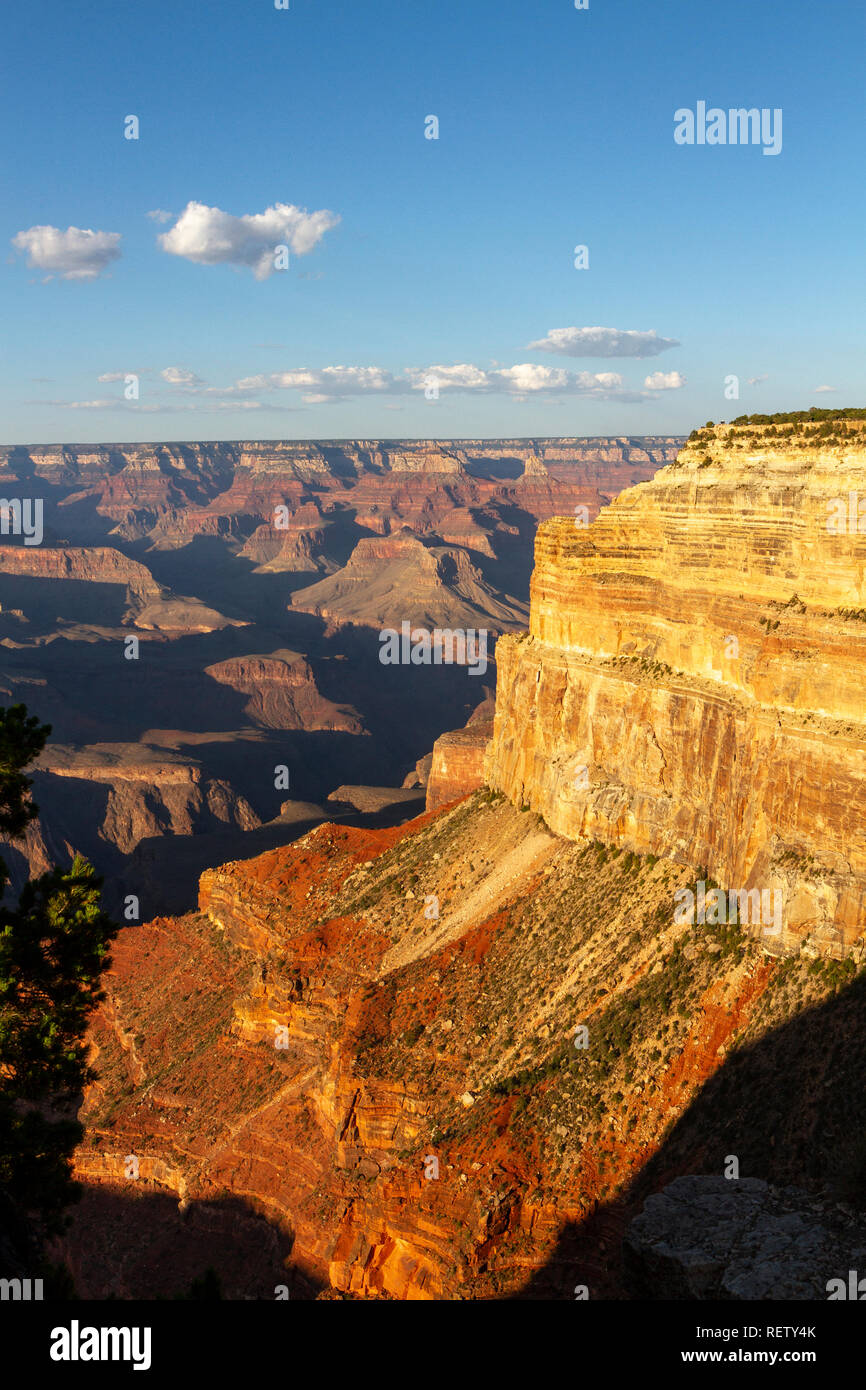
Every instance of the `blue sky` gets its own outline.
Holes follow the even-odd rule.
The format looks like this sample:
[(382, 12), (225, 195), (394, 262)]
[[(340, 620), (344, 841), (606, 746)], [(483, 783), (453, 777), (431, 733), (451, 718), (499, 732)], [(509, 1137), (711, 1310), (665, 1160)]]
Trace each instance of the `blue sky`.
[[(281, 11), (269, 0), (87, 0), (86, 4), (14, 2), (4, 7), (2, 270), (3, 323), (0, 443), (239, 438), (423, 437), (685, 432), (708, 418), (818, 404), (864, 404), (862, 139), (866, 112), (862, 67), (866, 21), (854, 0), (822, 6), (800, 0), (732, 0), (724, 5), (595, 0), (582, 12), (569, 0), (371, 0), (367, 4), (297, 0)], [(706, 106), (782, 109), (782, 152), (765, 156), (760, 145), (676, 145), (674, 112)], [(290, 249), (288, 268), (267, 272), (272, 227)], [(574, 269), (574, 247), (588, 246), (589, 269)], [(139, 139), (124, 139), (126, 116), (139, 117)], [(739, 400), (725, 399), (725, 378), (739, 378)], [(137, 376), (138, 399), (124, 399), (127, 374)], [(427, 116), (439, 118), (439, 139), (425, 139)], [(69, 227), (105, 234), (84, 241)], [(274, 210), (264, 225), (241, 221)]]

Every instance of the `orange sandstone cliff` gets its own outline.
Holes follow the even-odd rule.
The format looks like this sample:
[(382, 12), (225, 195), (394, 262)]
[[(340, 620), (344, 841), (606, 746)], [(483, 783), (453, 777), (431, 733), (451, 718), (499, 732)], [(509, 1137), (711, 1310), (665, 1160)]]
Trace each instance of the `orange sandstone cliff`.
[(486, 761), (487, 780), (517, 804), (529, 804), (558, 833), (572, 839), (584, 836), (704, 866), (724, 889), (759, 889), (783, 895), (783, 931), (772, 940), (777, 949), (807, 949), (840, 955), (862, 948), (866, 886), (866, 723), (862, 690), (866, 673), (866, 534), (848, 525), (849, 495), (866, 495), (866, 428), (850, 423), (844, 442), (827, 446), (815, 427), (785, 438), (757, 427), (704, 429), (653, 480), (622, 493), (589, 528), (556, 518), (538, 529), (529, 636), (506, 636), (497, 644), (498, 698), (494, 737)]

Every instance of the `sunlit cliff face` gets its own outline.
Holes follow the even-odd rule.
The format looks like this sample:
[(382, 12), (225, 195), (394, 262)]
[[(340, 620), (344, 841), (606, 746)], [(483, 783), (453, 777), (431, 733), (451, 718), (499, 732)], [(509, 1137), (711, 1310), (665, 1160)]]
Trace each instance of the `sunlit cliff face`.
[(788, 435), (760, 427), (717, 426), (696, 433), (674, 464), (619, 496), (588, 528), (563, 518), (542, 524), (537, 536), (529, 637), (506, 637), (497, 646), (499, 677), (495, 734), (486, 763), (488, 782), (541, 814), (553, 830), (571, 838), (584, 835), (705, 865), (723, 887), (781, 891), (785, 922), (773, 949), (798, 947), (845, 954), (859, 941), (866, 879), (866, 723), (863, 694), (866, 665), (866, 519), (860, 521), (859, 498), (866, 498), (866, 433), (862, 422), (847, 422), (831, 437), (811, 426)]

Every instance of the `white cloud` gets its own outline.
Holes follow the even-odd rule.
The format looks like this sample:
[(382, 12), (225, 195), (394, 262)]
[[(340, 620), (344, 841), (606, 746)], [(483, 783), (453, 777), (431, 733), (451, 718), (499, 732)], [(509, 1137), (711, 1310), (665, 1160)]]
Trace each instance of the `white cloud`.
[(194, 387), (202, 386), (202, 381), (194, 372), (175, 366), (170, 366), (161, 370), (159, 374), (162, 379), (172, 385)]
[(159, 209), (155, 209), (147, 212), (146, 214), (148, 218), (159, 223), (164, 224), (172, 220), (174, 215), (172, 212)]
[(822, 393), (834, 393), (837, 388), (829, 385), (819, 385), (813, 389), (815, 394)]
[(274, 253), (277, 246), (285, 245), (297, 256), (305, 255), (318, 244), (325, 232), (337, 225), (340, 217), (324, 209), (310, 213), (293, 205), (278, 203), (261, 213), (236, 217), (216, 208), (191, 200), (170, 231), (159, 235), (158, 242), (164, 251), (203, 265), (231, 264), (251, 267), (257, 279), (266, 279), (274, 270)]
[(110, 372), (99, 375), (97, 379), (98, 383), (111, 383), (125, 380), (127, 373), (121, 372)]
[(529, 363), (488, 371), (473, 364), (462, 363), (451, 365), (434, 365), (424, 368), (407, 368), (398, 376), (383, 368), (338, 366), (315, 369), (303, 368), (242, 378), (228, 392), (223, 388), (207, 388), (223, 396), (278, 390), (300, 390), (307, 405), (369, 394), (395, 396), (426, 390), (431, 385), (442, 391), (505, 395), (517, 399), (543, 394), (584, 396), (625, 401), (638, 401), (646, 398), (645, 393), (626, 389), (619, 373), (574, 372)]
[(677, 370), (666, 373), (657, 370), (646, 377), (644, 383), (645, 388), (652, 391), (679, 389), (685, 386), (685, 379)]
[(762, 374), (757, 376), (748, 378), (747, 383), (750, 387), (761, 383), (768, 379), (768, 374)]
[(628, 357), (641, 358), (655, 356), (666, 350), (680, 345), (678, 340), (661, 338), (653, 331), (621, 330), (604, 327), (568, 327), (550, 330), (545, 337), (527, 344), (529, 349), (549, 352), (572, 357)]
[(66, 280), (91, 280), (97, 278), (110, 263), (120, 257), (121, 234), (82, 229), (71, 226), (65, 231), (49, 225), (40, 225), (18, 232), (11, 242), (17, 249), (26, 253), (31, 267), (59, 275)]
[[(375, 367), (355, 367), (333, 366), (319, 369), (294, 369), (287, 371), (253, 376), (239, 380), (234, 388), (236, 392), (257, 391), (279, 389), (292, 389), (310, 392), (303, 398), (311, 404), (342, 397), (373, 393), (391, 393), (404, 392), (409, 389), (408, 383), (395, 378), (389, 371)], [(220, 394), (229, 394), (223, 389)]]
[(461, 390), (483, 390), (488, 388), (490, 378), (487, 372), (473, 364), (455, 364), (450, 366), (436, 365), (424, 369), (414, 368), (406, 369), (404, 376), (412, 389), (424, 389), (433, 378), (439, 387)]
[(522, 393), (550, 390), (562, 390), (569, 386), (569, 373), (563, 369), (557, 369), (529, 364), (518, 364), (509, 368), (500, 369), (490, 373), (491, 379), (502, 383), (504, 389)]
[(440, 389), (469, 390), (487, 393), (502, 393), (518, 397), (543, 393), (582, 395), (596, 395), (619, 394), (623, 384), (622, 377), (616, 373), (593, 374), (585, 372), (572, 373), (562, 368), (554, 368), (527, 363), (489, 371), (465, 363), (455, 367), (435, 365), (425, 369), (407, 369), (406, 375), (416, 391), (433, 382)]
[(193, 402), (171, 403), (160, 401), (150, 402), (128, 401), (120, 397), (82, 401), (73, 401), (55, 400), (45, 403), (59, 408), (73, 410), (100, 410), (125, 413), (164, 413), (168, 414), (196, 412), (197, 408)]

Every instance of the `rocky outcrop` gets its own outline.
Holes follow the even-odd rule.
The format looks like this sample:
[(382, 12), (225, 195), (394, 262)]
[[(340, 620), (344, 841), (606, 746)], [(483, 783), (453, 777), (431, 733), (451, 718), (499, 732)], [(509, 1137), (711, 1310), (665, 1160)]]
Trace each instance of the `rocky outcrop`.
[(246, 832), (262, 823), (246, 800), (223, 779), (207, 777), (199, 764), (167, 751), (133, 744), (94, 744), (84, 748), (52, 743), (33, 766), (33, 796), (41, 812), (25, 839), (11, 846), (16, 888), (29, 876), (43, 872), (53, 863), (67, 863), (77, 851), (91, 860), (117, 868), (118, 856), (128, 856), (143, 840), (203, 833), (222, 827)]
[(545, 465), (542, 452), (527, 452), (524, 466), (523, 479), (530, 479), (534, 477), (545, 478), (549, 476), (547, 469)]
[(371, 464), (395, 473), (462, 474), (465, 468), (465, 456), (460, 449), (454, 449), (435, 441), (419, 441), (413, 444), (398, 442), (387, 444), (378, 449), (372, 448), (369, 455)]
[(647, 1201), (643, 1212), (630, 1223), (623, 1243), (627, 1275), (634, 1298), (662, 1300), (825, 1300), (851, 1297), (849, 1271), (854, 1271), (855, 1299), (861, 1296), (855, 1285), (866, 1269), (866, 1221), (861, 1214), (820, 1200), (794, 1187), (777, 1188), (755, 1178), (682, 1176)]
[(860, 950), (866, 892), (866, 735), (862, 703), (866, 535), (830, 529), (840, 501), (866, 489), (866, 435), (854, 424), (844, 445), (827, 445), (814, 430), (782, 438), (756, 427), (704, 429), (657, 477), (622, 494), (587, 528), (565, 518), (543, 524), (537, 535), (529, 636), (505, 638), (497, 646), (499, 700), (486, 777), (517, 804), (529, 804), (560, 835), (595, 838), (705, 866), (720, 888), (782, 894), (783, 929), (762, 933), (769, 948), (841, 954)]
[[(172, 633), (211, 632), (236, 624), (197, 598), (173, 594), (156, 581), (148, 568), (115, 549), (106, 547), (54, 548), (47, 546), (27, 547), (23, 546), (0, 546), (0, 580), (9, 579), (12, 593), (23, 593), (21, 616), (28, 620), (30, 607), (37, 622), (64, 610), (61, 615), (72, 621), (81, 620), (77, 608), (88, 585), (110, 585), (123, 590), (120, 607), (109, 602), (101, 605), (100, 626), (132, 625), (143, 631)], [(49, 582), (53, 585), (65, 581), (69, 587), (34, 594), (33, 589), (16, 586), (16, 580)], [(86, 596), (84, 600), (88, 611), (99, 606)]]
[(278, 528), (275, 517), (273, 521), (258, 527), (239, 552), (242, 556), (256, 560), (261, 573), (286, 571), (297, 572), (327, 573), (338, 567), (326, 556), (329, 523), (316, 503), (308, 503), (300, 506), (289, 516), (286, 527)]
[(387, 809), (396, 808), (405, 811), (405, 820), (417, 813), (423, 803), (423, 797), (417, 790), (404, 788), (341, 785), (328, 795), (328, 802), (350, 807), (363, 813), (377, 813)]
[[(256, 1212), (292, 1250), (277, 1281), (259, 1241), (242, 1264), (230, 1252), (213, 1259), (233, 1297), (271, 1297), (274, 1282), (288, 1282), (295, 1295), (428, 1299), (538, 1297), (573, 1300), (578, 1285), (593, 1299), (628, 1296), (619, 1245), (629, 1219), (648, 1207), (644, 1181), (664, 1189), (678, 1174), (719, 1174), (738, 1148), (749, 1177), (789, 1186), (791, 1170), (828, 1189), (861, 1160), (863, 1043), (856, 1034), (865, 978), (847, 1006), (832, 971), (804, 958), (782, 963), (729, 927), (697, 929), (671, 923), (670, 897), (695, 879), (692, 869), (554, 837), (533, 815), (482, 789), (461, 803), (397, 828), (374, 832), (323, 824), (292, 845), (203, 873), (198, 914), (122, 932), (89, 1038), (98, 1078), (86, 1095), (76, 1169), (89, 1194), (62, 1246), (85, 1297), (103, 1297), (124, 1270), (124, 1297), (173, 1293), (178, 1277), (172, 1260), (143, 1261), (143, 1215), (151, 1204), (170, 1248), (236, 1204), (239, 1232)], [(728, 1270), (732, 1247), (708, 1224), (705, 1248)], [(727, 1092), (709, 1092), (733, 1055), (737, 1068)], [(140, 1162), (136, 1189), (122, 1175), (129, 1154)], [(803, 1263), (787, 1243), (779, 1248), (795, 1275)], [(791, 1078), (786, 1088), (767, 1086), (780, 1073)]]
[(475, 790), (482, 785), (484, 778), (484, 760), (488, 743), (492, 735), (495, 701), (491, 696), (476, 708), (464, 728), (443, 734), (434, 744), (426, 786), (426, 810), (430, 811)]
[(65, 548), (56, 549), (40, 546), (31, 547), (4, 545), (0, 547), (0, 576), (11, 575), (52, 581), (73, 580), (99, 584), (123, 585), (129, 596), (143, 603), (161, 597), (163, 590), (145, 566), (127, 557), (115, 549), (105, 547)]
[(339, 705), (323, 697), (319, 691), (309, 662), (300, 653), (282, 650), (267, 654), (231, 658), (205, 667), (205, 674), (248, 698), (242, 712), (250, 722), (262, 728), (304, 730), (339, 730), (354, 734), (363, 733), (363, 723), (355, 710), (349, 705)]

